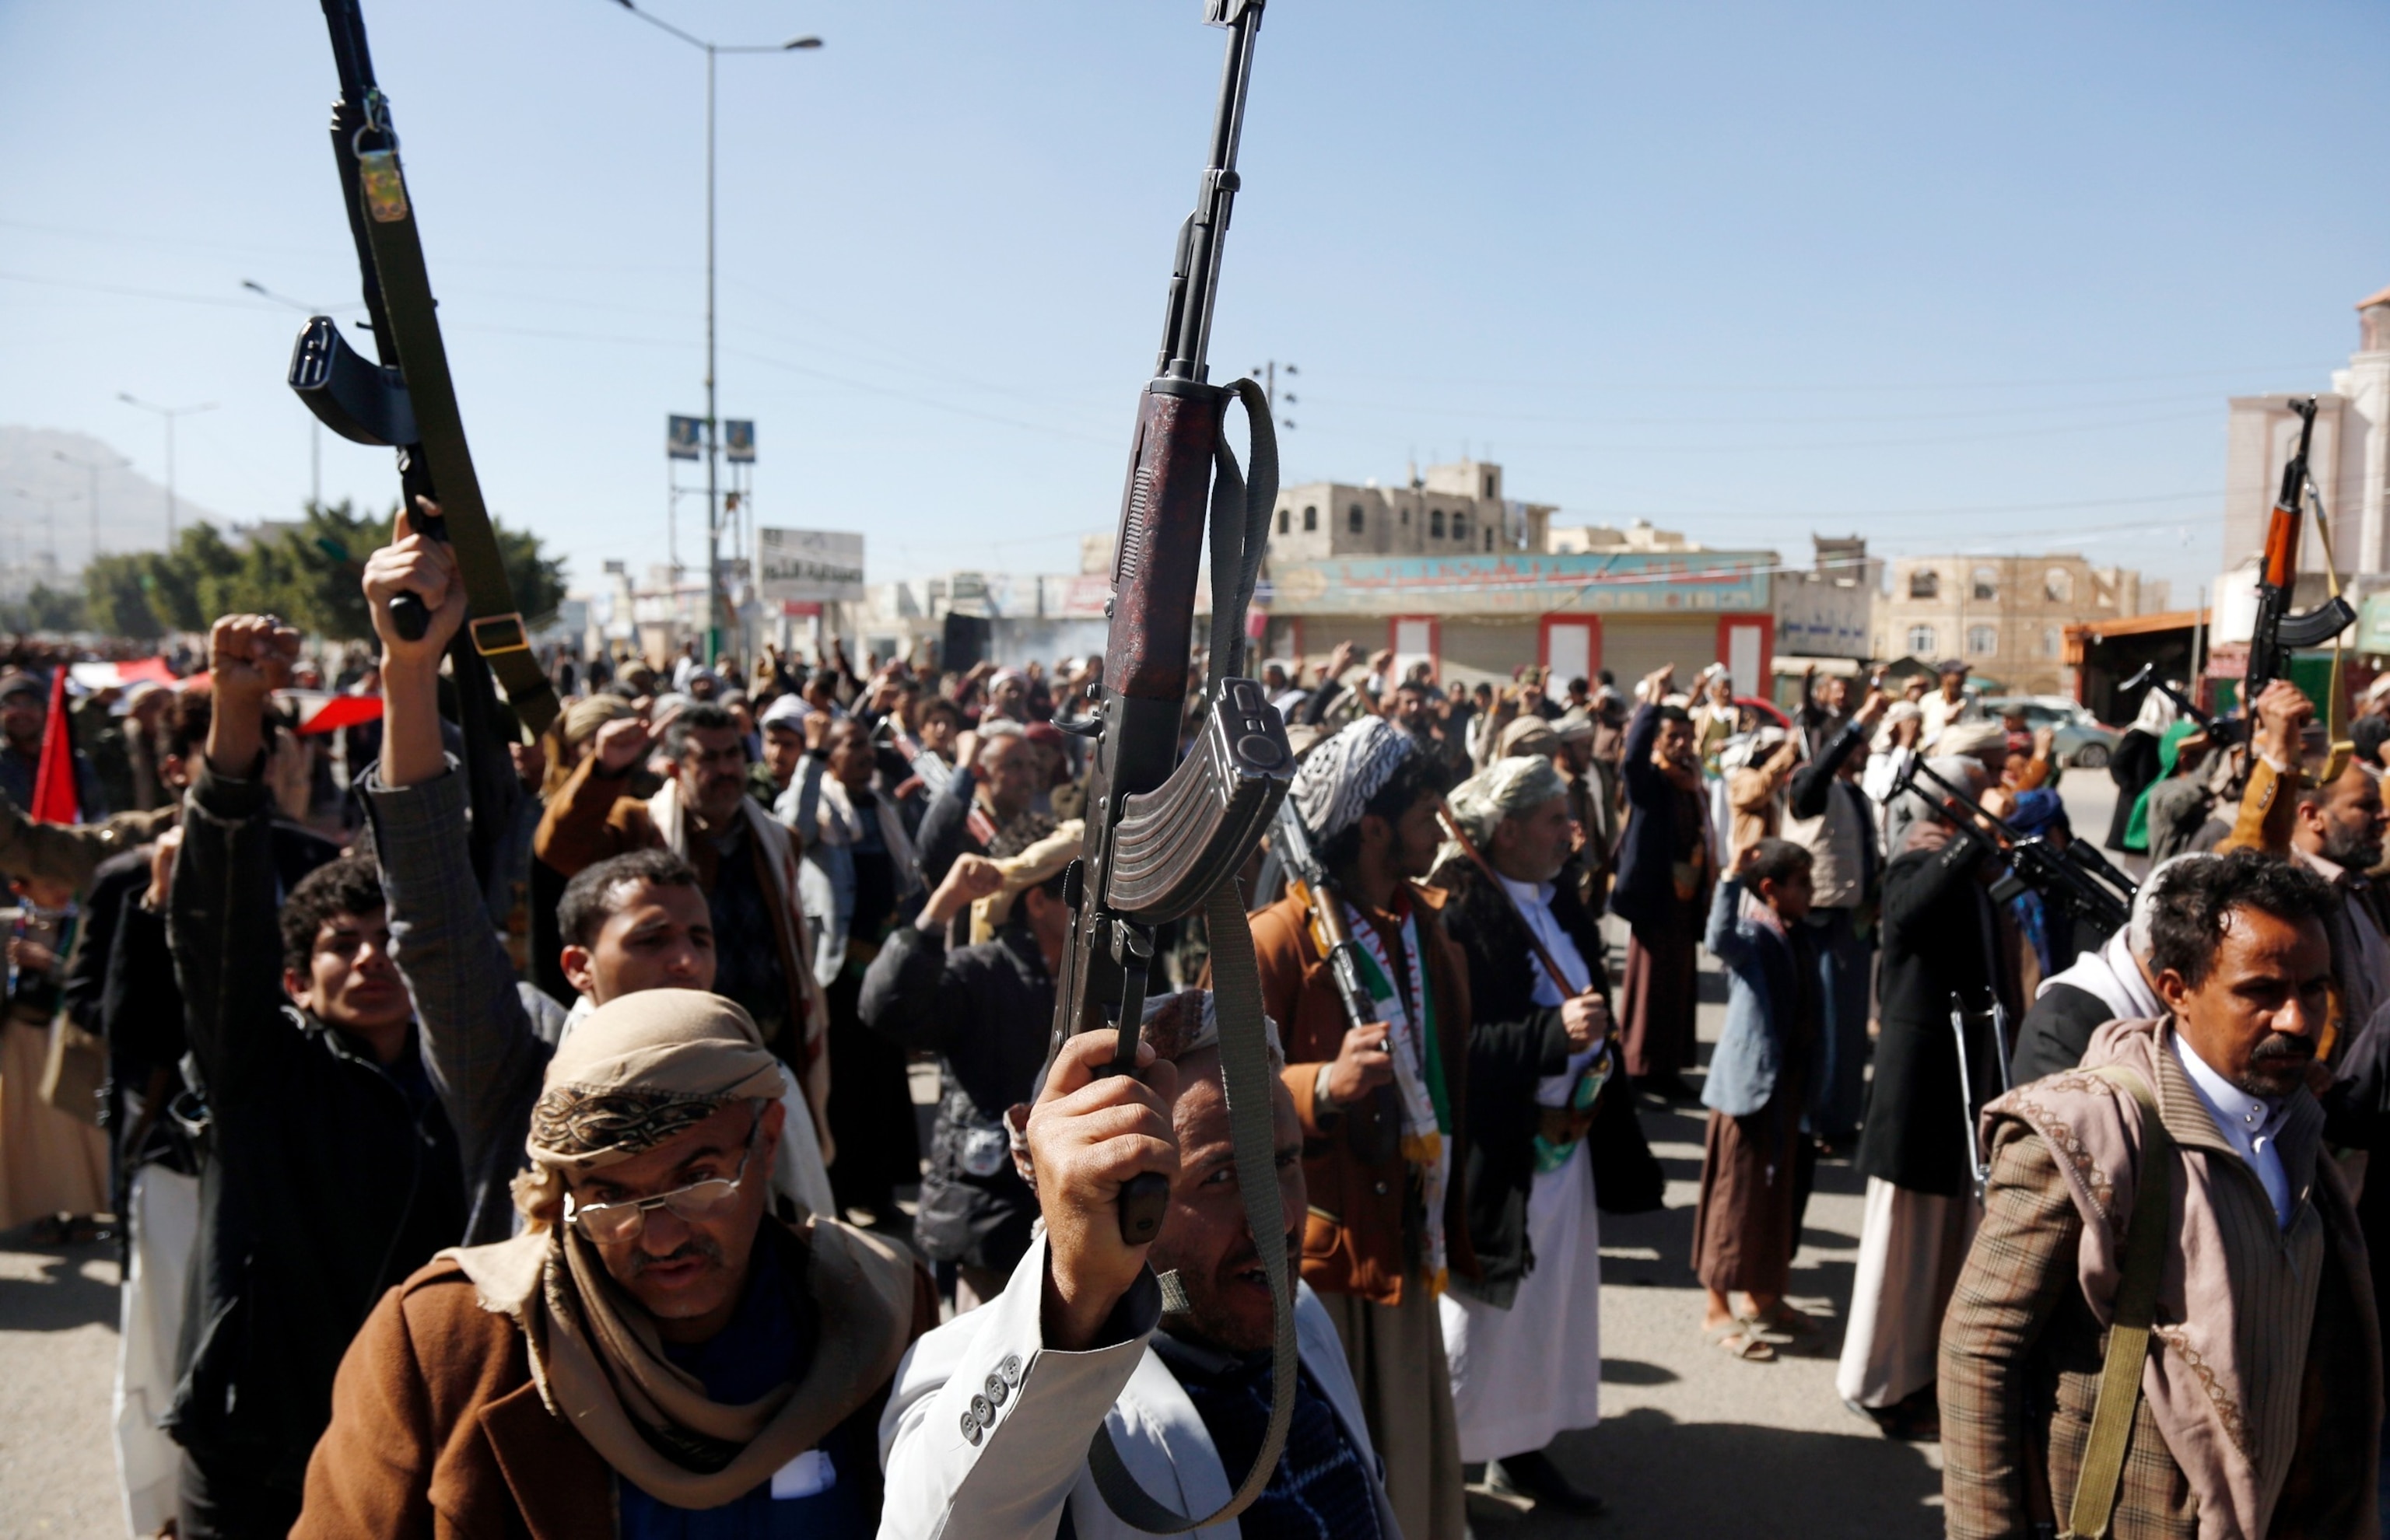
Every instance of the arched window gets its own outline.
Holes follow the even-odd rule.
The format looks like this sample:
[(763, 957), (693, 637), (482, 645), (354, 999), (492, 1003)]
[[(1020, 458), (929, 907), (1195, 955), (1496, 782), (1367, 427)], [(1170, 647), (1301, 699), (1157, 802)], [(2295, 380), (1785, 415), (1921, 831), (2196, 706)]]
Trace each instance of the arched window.
[(1305, 533), (1317, 532), (1317, 509), (1316, 506), (1305, 506), (1303, 514), (1303, 527)]
[(1455, 510), (1452, 516), (1452, 527), (1451, 532), (1454, 538), (1465, 541), (1468, 535), (1468, 514), (1462, 510)]
[(1443, 509), (1431, 510), (1430, 533), (1433, 537), (1441, 538), (1445, 535), (1445, 515)]
[(1936, 650), (1936, 633), (1934, 625), (1920, 624), (1909, 627), (1907, 643), (1908, 652), (1914, 656), (1930, 658)]
[[(1908, 583), (1908, 597), (1913, 600), (1933, 600), (1938, 598), (1938, 572), (1933, 568), (1917, 568), (1910, 572)], [(1931, 641), (1920, 652), (1932, 651)]]
[(1290, 533), (1291, 514), (1290, 508), (1282, 507), (1279, 510), (1278, 520), (1278, 533), (1284, 534)]
[(2063, 604), (2072, 602), (2073, 586), (2073, 573), (2062, 568), (2049, 568), (2045, 574), (2044, 584), (2046, 600), (2052, 603)]
[(1997, 568), (1987, 565), (1974, 567), (1971, 575), (1972, 598), (1976, 601), (1995, 601), (1998, 595), (1998, 573)]
[(1975, 625), (1968, 628), (1966, 638), (1967, 650), (1972, 657), (1996, 657), (1998, 648), (1998, 629), (1990, 625)]
[(1350, 505), (1348, 511), (1348, 531), (1356, 534), (1365, 533), (1366, 519), (1364, 507), (1359, 504)]

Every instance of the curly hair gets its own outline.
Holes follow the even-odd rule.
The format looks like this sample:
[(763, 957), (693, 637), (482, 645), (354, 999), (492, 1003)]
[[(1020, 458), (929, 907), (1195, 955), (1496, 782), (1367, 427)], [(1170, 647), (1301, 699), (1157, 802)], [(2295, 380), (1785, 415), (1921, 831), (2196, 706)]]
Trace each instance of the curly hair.
[(2335, 900), (2332, 887), (2315, 873), (2255, 850), (2240, 850), (2208, 860), (2184, 863), (2171, 868), (2151, 908), (2151, 972), (2173, 971), (2193, 989), (2204, 983), (2213, 968), (2232, 912), (2250, 908), (2289, 922), (2325, 921)]
[(286, 969), (304, 976), (308, 972), (318, 932), (324, 924), (344, 915), (365, 916), (384, 910), (385, 901), (376, 861), (369, 857), (353, 855), (333, 860), (309, 873), (289, 892), (278, 916)]

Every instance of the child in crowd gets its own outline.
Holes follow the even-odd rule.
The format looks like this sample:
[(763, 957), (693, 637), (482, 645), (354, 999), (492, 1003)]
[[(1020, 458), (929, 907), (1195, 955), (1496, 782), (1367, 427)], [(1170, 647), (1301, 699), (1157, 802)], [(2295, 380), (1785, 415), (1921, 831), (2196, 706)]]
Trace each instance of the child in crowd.
[[(1800, 1127), (1821, 1017), (1819, 976), (1809, 929), (1803, 923), (1813, 900), (1812, 856), (1806, 849), (1780, 839), (1764, 837), (1741, 852), (1734, 873), (1716, 889), (1704, 942), (1729, 975), (1727, 1022), (1701, 1097), (1710, 1109), (1694, 1232), (1692, 1264), (1707, 1293), (1703, 1336), (1735, 1357), (1760, 1363), (1775, 1357), (1773, 1345), (1814, 1332), (1816, 1322), (1783, 1301), (1807, 1187), (1809, 1152)], [(1748, 1309), (1738, 1314), (1730, 1302), (1734, 1291), (1745, 1294)]]

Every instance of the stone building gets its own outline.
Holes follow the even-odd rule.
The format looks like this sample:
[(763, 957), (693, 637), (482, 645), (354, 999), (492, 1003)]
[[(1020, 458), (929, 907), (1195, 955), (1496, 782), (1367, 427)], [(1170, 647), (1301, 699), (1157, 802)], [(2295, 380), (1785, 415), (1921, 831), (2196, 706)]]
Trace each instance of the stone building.
[(1878, 658), (1915, 657), (1929, 662), (1956, 656), (2011, 693), (2059, 694), (2064, 687), (2064, 631), (2068, 625), (2103, 619), (2121, 619), (2165, 608), (2166, 587), (2127, 569), (2096, 566), (2076, 554), (2037, 556), (1925, 556), (1892, 559), (1890, 587), (1876, 607), (1873, 650)]
[(1505, 499), (1500, 466), (1467, 459), (1414, 472), (1406, 485), (1384, 488), (1372, 480), (1358, 485), (1321, 481), (1280, 488), (1271, 537), (1271, 554), (1298, 561), (1364, 556), (1457, 556), (1543, 551), (1552, 507)]

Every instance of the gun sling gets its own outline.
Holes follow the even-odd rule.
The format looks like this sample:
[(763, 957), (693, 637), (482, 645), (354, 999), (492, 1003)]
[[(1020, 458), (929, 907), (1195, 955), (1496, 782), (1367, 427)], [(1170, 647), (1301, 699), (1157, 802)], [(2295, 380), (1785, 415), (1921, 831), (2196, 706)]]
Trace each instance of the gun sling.
[(2175, 1141), (2164, 1126), (2151, 1089), (2139, 1074), (2115, 1064), (2089, 1072), (2129, 1094), (2141, 1109), (2142, 1138), (2139, 1176), (2125, 1243), (2125, 1252), (2101, 1382), (2062, 1540), (2104, 1540), (2109, 1534), (2141, 1387), (2170, 1224)]
[(389, 155), (387, 191), (368, 197), (366, 227), (395, 347), (420, 436), (417, 446), (425, 456), (467, 594), (473, 645), (499, 680), (516, 712), (534, 737), (547, 729), (559, 710), (551, 687), (532, 652), (470, 457), (449, 373), (418, 232), (393, 150)]

